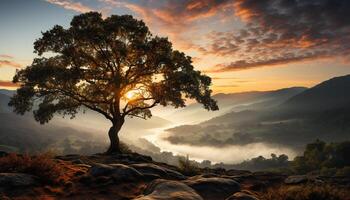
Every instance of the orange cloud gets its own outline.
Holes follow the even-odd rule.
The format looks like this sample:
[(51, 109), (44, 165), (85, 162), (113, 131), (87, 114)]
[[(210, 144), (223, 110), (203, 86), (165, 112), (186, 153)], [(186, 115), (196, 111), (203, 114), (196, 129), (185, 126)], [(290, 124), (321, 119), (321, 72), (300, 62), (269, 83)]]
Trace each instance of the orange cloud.
[(75, 11), (81, 13), (89, 12), (95, 10), (79, 2), (74, 2), (70, 0), (45, 0), (49, 3), (60, 6), (66, 9)]
[(13, 59), (13, 56), (5, 54), (0, 54), (0, 58), (9, 59)]
[(0, 60), (0, 67), (9, 67), (20, 68), (21, 66), (21, 65), (15, 62), (7, 60)]
[(212, 54), (216, 56), (225, 57), (240, 58), (228, 63), (222, 63), (217, 65), (209, 71), (214, 72), (241, 70), (267, 66), (272, 66), (322, 58), (349, 57), (350, 49), (350, 22), (346, 18), (350, 17), (350, 2), (347, 0), (340, 0), (335, 2), (321, 1), (307, 1), (253, 0), (236, 0), (234, 3), (235, 15), (247, 24), (244, 28), (225, 32), (212, 32), (207, 37), (209, 43), (197, 50), (204, 55)]
[(11, 81), (4, 81), (0, 80), (0, 87), (18, 87), (19, 85), (14, 83)]
[(137, 3), (127, 1), (111, 0), (100, 0), (98, 1), (103, 2), (110, 6), (127, 8), (137, 14), (154, 30), (158, 31), (159, 33), (169, 37), (173, 41), (175, 45), (183, 50), (187, 50), (196, 47), (193, 43), (193, 37), (189, 38), (185, 36), (186, 34), (195, 35), (198, 28), (201, 24), (196, 22), (200, 20), (209, 18), (214, 16), (221, 15), (226, 11), (233, 8), (232, 0), (175, 0), (158, 2), (160, 1), (141, 1)]

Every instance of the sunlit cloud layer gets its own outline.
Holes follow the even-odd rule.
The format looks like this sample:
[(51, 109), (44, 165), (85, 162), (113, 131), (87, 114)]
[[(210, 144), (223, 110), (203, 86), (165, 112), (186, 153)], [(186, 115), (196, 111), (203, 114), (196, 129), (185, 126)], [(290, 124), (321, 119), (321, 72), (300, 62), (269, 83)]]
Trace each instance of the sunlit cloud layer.
[(10, 88), (12, 87), (16, 87), (19, 86), (11, 81), (6, 81), (0, 80), (0, 87)]
[(79, 2), (75, 2), (70, 0), (44, 0), (52, 4), (54, 4), (62, 7), (66, 9), (75, 11), (81, 13), (83, 13), (93, 11), (93, 9)]
[[(252, 78), (257, 80), (263, 76), (268, 78), (274, 75), (273, 70), (286, 66), (285, 75), (297, 66), (302, 65), (314, 66), (315, 72), (320, 74), (318, 82), (335, 75), (341, 75), (350, 70), (344, 70), (341, 66), (348, 65), (350, 49), (350, 1), (346, 0), (245, 0), (45, 0), (40, 3), (50, 8), (66, 12), (72, 15), (93, 11), (101, 12), (105, 18), (111, 15), (129, 14), (146, 22), (153, 34), (169, 38), (175, 49), (183, 51), (192, 58), (194, 67), (214, 77), (214, 88), (227, 88), (227, 91), (234, 91), (228, 88), (235, 88), (239, 90), (244, 83), (239, 83), (232, 81), (230, 76), (243, 76), (248, 79)], [(0, 67), (20, 67), (18, 63), (25, 58), (14, 55), (16, 59), (2, 55)], [(331, 73), (324, 69), (317, 72), (317, 63), (325, 59), (333, 64), (329, 66), (335, 69), (338, 73)], [(64, 21), (68, 26), (71, 18), (67, 17)], [(259, 69), (272, 72), (271, 74), (263, 73)], [(45, 30), (38, 30), (35, 32), (46, 31), (49, 26), (45, 26)], [(238, 85), (238, 87), (228, 87), (224, 85)], [(33, 43), (35, 38), (30, 38)], [(0, 54), (6, 54), (6, 50)]]
[(212, 32), (207, 39), (212, 41), (207, 47), (203, 48), (203, 52), (207, 54), (214, 54), (218, 56), (235, 56), (240, 57), (231, 62), (218, 64), (213, 70), (219, 72), (233, 70), (243, 70), (257, 67), (278, 65), (297, 62), (305, 60), (318, 59), (328, 57), (348, 57), (350, 50), (350, 11), (350, 1), (344, 0), (333, 1), (323, 0), (298, 1), (290, 0), (268, 0), (264, 1), (258, 0), (236, 0), (234, 4), (235, 10), (235, 14), (247, 25), (238, 32)]
[(11, 67), (18, 68), (22, 66), (18, 63), (10, 60), (0, 60), (0, 68), (3, 67)]

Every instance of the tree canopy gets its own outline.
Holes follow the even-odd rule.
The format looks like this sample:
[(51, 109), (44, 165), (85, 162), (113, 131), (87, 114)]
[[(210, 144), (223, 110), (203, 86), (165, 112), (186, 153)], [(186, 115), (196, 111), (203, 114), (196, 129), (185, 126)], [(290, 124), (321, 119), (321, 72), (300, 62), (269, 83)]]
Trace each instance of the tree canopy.
[(33, 60), (31, 65), (18, 71), (12, 81), (21, 85), (8, 105), (13, 106), (16, 113), (22, 114), (33, 109), (35, 119), (41, 123), (46, 123), (53, 118), (55, 113), (69, 115), (73, 118), (79, 110), (90, 109), (99, 113), (112, 122), (115, 132), (119, 131), (126, 116), (145, 118), (151, 117), (151, 108), (157, 105), (180, 107), (184, 107), (186, 99), (194, 99), (203, 105), (206, 110), (218, 110), (217, 102), (211, 98), (211, 78), (194, 69), (191, 58), (183, 53), (172, 48), (172, 43), (166, 38), (152, 35), (144, 22), (136, 19), (129, 15), (113, 15), (105, 19), (98, 12), (90, 12), (73, 17), (69, 28), (56, 25), (50, 30), (42, 33), (42, 37), (35, 41), (34, 46), (35, 52), (39, 56)]

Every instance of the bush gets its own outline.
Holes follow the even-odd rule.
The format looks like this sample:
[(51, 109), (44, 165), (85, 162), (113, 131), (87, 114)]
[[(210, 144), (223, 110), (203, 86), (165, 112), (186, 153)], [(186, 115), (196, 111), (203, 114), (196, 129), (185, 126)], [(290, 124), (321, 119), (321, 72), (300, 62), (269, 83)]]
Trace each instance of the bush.
[(126, 143), (122, 142), (119, 143), (120, 146), (119, 146), (122, 153), (127, 154), (134, 153), (132, 151)]
[(42, 182), (47, 183), (59, 183), (60, 179), (63, 174), (64, 169), (59, 165), (52, 159), (50, 154), (44, 154), (33, 156), (26, 154), (22, 155), (18, 155), (14, 153), (5, 156), (0, 158), (0, 173), (25, 173), (33, 175), (39, 177)]
[(348, 190), (333, 186), (327, 185), (320, 186), (314, 185), (301, 185), (299, 186), (282, 186), (278, 188), (271, 188), (265, 193), (261, 195), (261, 200), (345, 200), (349, 197), (350, 193)]
[(350, 166), (346, 166), (348, 167), (345, 167), (341, 169), (338, 170), (336, 174), (336, 176), (341, 176), (350, 177)]
[(185, 175), (190, 176), (197, 175), (199, 173), (199, 169), (195, 162), (190, 161), (188, 155), (185, 159), (183, 158), (179, 158), (178, 163), (179, 168), (181, 173), (183, 173)]

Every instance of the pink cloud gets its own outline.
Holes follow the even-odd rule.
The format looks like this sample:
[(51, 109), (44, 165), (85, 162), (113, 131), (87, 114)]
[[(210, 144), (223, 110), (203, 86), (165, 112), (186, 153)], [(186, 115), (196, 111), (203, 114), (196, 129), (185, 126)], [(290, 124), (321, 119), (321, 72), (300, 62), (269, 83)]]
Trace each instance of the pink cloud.
[(70, 0), (45, 0), (49, 3), (60, 6), (66, 9), (75, 11), (81, 13), (89, 12), (95, 10), (79, 2), (74, 2)]

